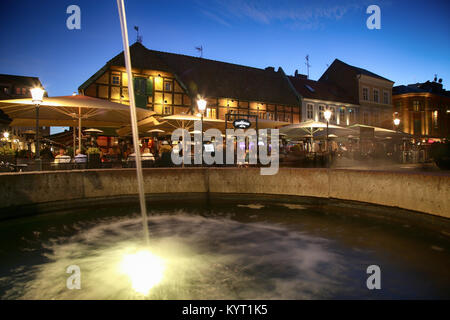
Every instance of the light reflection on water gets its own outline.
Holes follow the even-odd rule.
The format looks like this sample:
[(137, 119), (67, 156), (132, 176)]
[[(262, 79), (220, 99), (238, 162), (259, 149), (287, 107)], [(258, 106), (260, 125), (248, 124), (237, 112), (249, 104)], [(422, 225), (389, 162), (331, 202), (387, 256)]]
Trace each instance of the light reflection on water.
[[(159, 216), (150, 218), (151, 242), (150, 251), (167, 262), (162, 282), (151, 290), (146, 299), (232, 299), (299, 298), (326, 297), (338, 283), (341, 257), (327, 250), (327, 240), (290, 232), (280, 227), (263, 224), (246, 224), (224, 219), (214, 219), (196, 216), (179, 215), (175, 216)], [(8, 292), (4, 298), (43, 299), (116, 299), (145, 298), (132, 290), (129, 279), (116, 270), (126, 252), (135, 251), (142, 247), (140, 230), (141, 222), (139, 218), (127, 218), (107, 221), (88, 229), (79, 230), (77, 234), (66, 239), (59, 238), (46, 245), (48, 262), (34, 267), (15, 281), (14, 288)], [(69, 265), (78, 265), (81, 269), (81, 290), (67, 290), (65, 281), (69, 275), (63, 272)]]
[[(365, 287), (365, 268), (374, 262), (380, 262), (384, 275), (393, 278), (394, 287), (384, 286), (381, 297), (417, 297), (427, 293), (421, 283), (415, 283), (416, 274), (404, 272), (406, 266), (387, 265), (377, 247), (366, 246), (364, 239), (374, 237), (376, 232), (370, 224), (366, 233), (360, 234), (339, 222), (331, 220), (326, 217), (307, 216), (309, 206), (278, 204), (278, 208), (285, 207), (282, 221), (267, 217), (268, 212), (279, 210), (269, 206), (258, 208), (254, 205), (235, 206), (248, 213), (242, 221), (233, 218), (234, 213), (198, 215), (193, 215), (186, 211), (162, 211), (160, 215), (152, 215), (149, 220), (151, 243), (150, 248), (144, 248), (141, 219), (137, 216), (128, 216), (101, 218), (94, 221), (80, 222), (62, 227), (59, 235), (44, 241), (38, 241), (38, 248), (20, 247), (26, 256), (27, 250), (45, 257), (45, 261), (15, 267), (13, 271), (0, 279), (0, 286), (3, 290), (2, 299), (315, 299), (338, 298), (377, 298), (381, 296)], [(134, 291), (129, 277), (118, 270), (125, 254), (142, 250), (146, 249), (163, 260), (165, 267), (163, 280), (144, 295)], [(70, 275), (65, 272), (68, 265), (78, 265), (81, 270), (81, 290), (67, 290), (66, 281)], [(316, 225), (320, 225), (321, 235), (312, 231)], [(336, 240), (341, 233), (345, 234), (345, 241)], [(275, 217), (281, 217), (281, 213), (276, 212)], [(382, 233), (378, 238), (386, 238)]]

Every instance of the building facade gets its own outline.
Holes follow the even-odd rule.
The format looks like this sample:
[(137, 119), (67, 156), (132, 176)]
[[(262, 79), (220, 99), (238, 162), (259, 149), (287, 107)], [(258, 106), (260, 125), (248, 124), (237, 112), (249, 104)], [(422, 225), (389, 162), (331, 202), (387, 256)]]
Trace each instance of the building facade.
[(330, 123), (342, 126), (348, 126), (357, 123), (356, 115), (359, 114), (359, 106), (354, 98), (346, 95), (344, 91), (338, 87), (330, 83), (316, 81), (308, 79), (306, 76), (297, 73), (293, 76), (288, 77), (294, 88), (302, 97), (302, 112), (301, 117), (302, 121), (308, 121), (313, 120), (315, 121), (326, 122), (324, 115), (325, 110), (330, 110), (332, 115), (331, 116)]
[(337, 59), (332, 63), (318, 81), (321, 82), (332, 84), (343, 90), (346, 95), (353, 98), (353, 103), (360, 106), (356, 111), (356, 122), (362, 124), (393, 129), (393, 117), (392, 90), (394, 82), (378, 75), (367, 70), (349, 65)]
[(393, 97), (394, 109), (400, 120), (400, 125), (401, 130), (417, 137), (428, 138), (450, 138), (450, 92), (443, 89), (442, 81), (436, 79), (432, 82), (428, 81), (424, 83), (420, 83), (405, 85), (394, 87), (394, 93)]
[[(156, 113), (156, 117), (177, 114), (197, 114), (197, 99), (201, 97), (207, 100), (206, 118), (224, 119), (227, 113), (256, 115), (261, 119), (266, 119), (284, 121), (291, 123), (298, 123), (301, 119), (301, 104), (300, 97), (292, 88), (287, 77), (280, 67), (277, 72), (271, 67), (260, 69), (178, 54), (150, 50), (137, 42), (130, 47), (132, 63), (135, 93), (137, 107), (150, 109)], [(79, 87), (79, 93), (85, 95), (109, 100), (117, 103), (129, 104), (128, 87), (128, 79), (125, 68), (123, 52), (108, 62), (89, 79)]]
[[(0, 74), (0, 100), (31, 98), (31, 94), (30, 89), (37, 87), (43, 88), (43, 87), (38, 77), (20, 76), (14, 75)], [(8, 129), (12, 135), (22, 137), (24, 132), (28, 130), (36, 130), (36, 128), (26, 127), (10, 127)], [(41, 127), (40, 132), (41, 136), (48, 136), (50, 133), (50, 127)], [(7, 111), (5, 113), (7, 116)], [(44, 95), (47, 96), (47, 93)]]

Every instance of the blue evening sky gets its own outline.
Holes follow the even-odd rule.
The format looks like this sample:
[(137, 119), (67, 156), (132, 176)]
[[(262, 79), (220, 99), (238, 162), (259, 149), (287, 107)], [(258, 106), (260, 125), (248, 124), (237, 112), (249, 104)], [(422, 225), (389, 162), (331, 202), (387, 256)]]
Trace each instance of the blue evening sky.
[[(318, 79), (333, 59), (338, 58), (349, 64), (362, 67), (395, 81), (396, 85), (431, 80), (436, 72), (447, 89), (450, 78), (449, 40), (450, 24), (450, 1), (386, 1), (382, 0), (364, 1), (328, 1), (204, 0), (183, 1), (139, 0), (125, 0), (130, 40), (133, 43), (136, 37), (133, 26), (138, 25), (143, 36), (143, 43), (147, 48), (190, 55), (198, 55), (194, 47), (203, 45), (205, 58), (263, 68), (269, 66), (282, 67), (287, 74), (293, 74), (296, 68), (306, 74), (305, 57), (309, 53), (311, 66), (310, 73), (312, 79)], [(122, 49), (121, 35), (116, 0), (41, 0), (0, 0), (0, 36), (1, 42), (0, 73), (36, 76), (40, 78), (50, 96), (71, 94), (86, 80)], [(381, 30), (369, 30), (366, 26), (366, 7), (372, 3), (381, 7)], [(71, 3), (81, 7), (81, 30), (67, 30), (66, 25), (66, 9)]]

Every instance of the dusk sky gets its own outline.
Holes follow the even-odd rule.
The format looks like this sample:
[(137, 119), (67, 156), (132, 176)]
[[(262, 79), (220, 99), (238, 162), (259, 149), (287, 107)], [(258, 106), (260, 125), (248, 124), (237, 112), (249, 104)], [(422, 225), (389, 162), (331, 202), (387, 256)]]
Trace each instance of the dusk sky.
[[(143, 36), (143, 44), (151, 49), (197, 56), (196, 46), (203, 45), (205, 58), (262, 68), (269, 66), (282, 67), (287, 74), (293, 74), (296, 69), (306, 74), (305, 57), (309, 53), (311, 66), (310, 77), (316, 81), (336, 57), (349, 64), (365, 68), (394, 81), (396, 85), (432, 80), (435, 74), (443, 79), (444, 87), (449, 88), (450, 74), (449, 43), (450, 21), (450, 1), (305, 1), (201, 0), (193, 1), (125, 0), (130, 42), (135, 42), (136, 33), (132, 26), (138, 25)], [(83, 1), (79, 0), (61, 1), (1, 0), (0, 5), (2, 52), (0, 58), (0, 73), (35, 76), (40, 78), (50, 96), (69, 95), (108, 61), (123, 49), (116, 0)], [(76, 3), (81, 9), (81, 30), (68, 30), (66, 26), (66, 7)], [(369, 30), (366, 26), (366, 8), (371, 4), (377, 4), (381, 9), (381, 30)]]

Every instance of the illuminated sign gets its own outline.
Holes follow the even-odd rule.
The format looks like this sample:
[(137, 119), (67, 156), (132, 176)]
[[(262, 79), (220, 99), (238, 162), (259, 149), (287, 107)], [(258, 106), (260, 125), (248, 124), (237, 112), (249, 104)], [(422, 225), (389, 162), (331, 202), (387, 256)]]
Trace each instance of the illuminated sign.
[(250, 127), (251, 126), (251, 122), (245, 119), (238, 119), (233, 122), (233, 126), (237, 129), (246, 129)]

